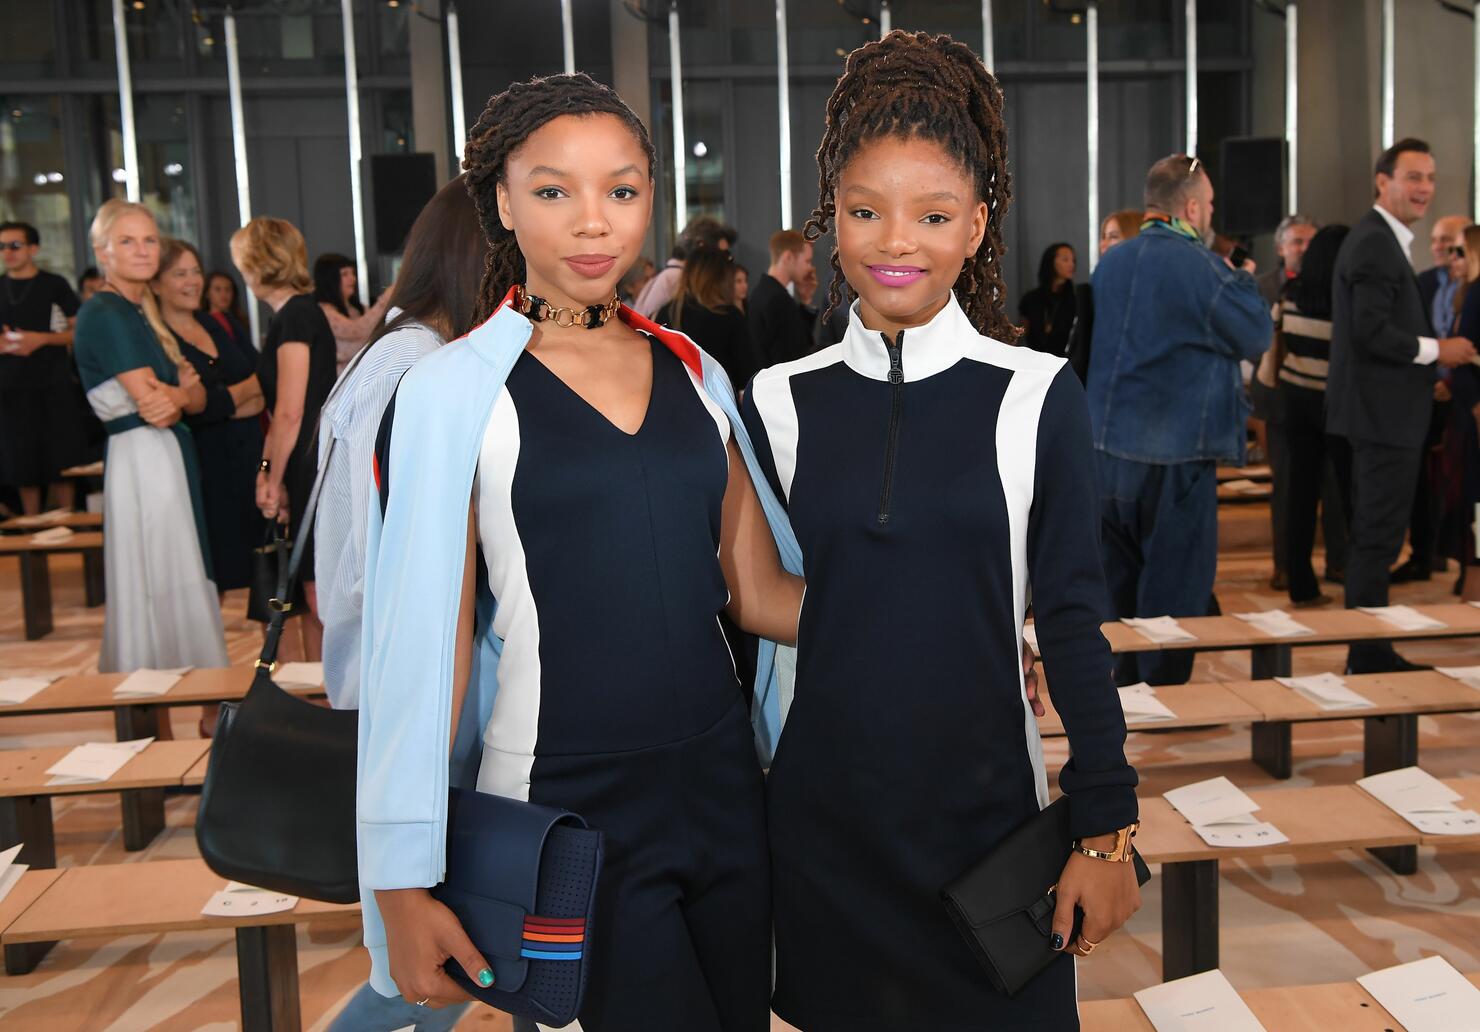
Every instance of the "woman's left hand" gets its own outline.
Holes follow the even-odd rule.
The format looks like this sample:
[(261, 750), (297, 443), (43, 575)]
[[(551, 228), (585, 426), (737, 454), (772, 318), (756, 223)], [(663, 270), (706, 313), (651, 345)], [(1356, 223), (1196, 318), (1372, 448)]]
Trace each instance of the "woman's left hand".
[[(1102, 860), (1086, 856), (1076, 850), (1071, 855), (1060, 877), (1057, 888), (1057, 904), (1053, 921), (1053, 941), (1055, 949), (1068, 949), (1080, 956), (1087, 956), (1141, 907), (1141, 898), (1133, 863)], [(1114, 846), (1115, 834), (1085, 840), (1084, 845), (1109, 852)], [(1072, 940), (1076, 904), (1085, 913), (1079, 938)]]

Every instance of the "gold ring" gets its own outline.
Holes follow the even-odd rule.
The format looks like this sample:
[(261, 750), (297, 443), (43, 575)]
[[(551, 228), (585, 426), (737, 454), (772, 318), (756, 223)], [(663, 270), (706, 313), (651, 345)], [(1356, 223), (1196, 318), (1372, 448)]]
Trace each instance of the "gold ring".
[(1090, 941), (1081, 937), (1078, 942), (1078, 947), (1081, 956), (1088, 957), (1097, 948), (1100, 943)]

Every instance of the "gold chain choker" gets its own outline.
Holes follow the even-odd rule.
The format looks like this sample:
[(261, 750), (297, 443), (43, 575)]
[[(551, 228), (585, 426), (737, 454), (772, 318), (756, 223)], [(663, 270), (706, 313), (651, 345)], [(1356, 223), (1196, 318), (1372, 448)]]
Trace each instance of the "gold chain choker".
[(587, 329), (595, 329), (607, 323), (617, 312), (620, 306), (620, 299), (615, 293), (610, 301), (604, 304), (591, 305), (583, 309), (553, 307), (544, 299), (530, 293), (521, 285), (515, 288), (512, 308), (535, 322), (550, 321), (561, 327), (571, 327), (579, 325)]

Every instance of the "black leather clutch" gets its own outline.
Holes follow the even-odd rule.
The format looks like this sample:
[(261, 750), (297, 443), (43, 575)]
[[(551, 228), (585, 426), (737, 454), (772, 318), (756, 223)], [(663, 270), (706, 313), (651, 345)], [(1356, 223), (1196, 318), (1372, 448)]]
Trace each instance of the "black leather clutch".
[(473, 997), (500, 1010), (558, 1028), (577, 1019), (591, 961), (590, 942), (597, 884), (603, 859), (602, 835), (571, 812), (489, 794), (452, 788), (449, 801), (445, 880), (430, 893), (452, 910), (493, 971), (494, 985), (483, 988), (469, 979), (454, 959), (444, 966), (449, 976)]
[[(1052, 922), (1057, 900), (1053, 889), (1073, 849), (1067, 798), (1061, 797), (1013, 831), (988, 857), (961, 875), (941, 892), (946, 909), (997, 991), (1012, 996), (1061, 954), (1051, 948)], [(1132, 856), (1138, 883), (1144, 885), (1151, 875), (1139, 853)], [(1084, 913), (1076, 909), (1074, 935), (1079, 931)]]

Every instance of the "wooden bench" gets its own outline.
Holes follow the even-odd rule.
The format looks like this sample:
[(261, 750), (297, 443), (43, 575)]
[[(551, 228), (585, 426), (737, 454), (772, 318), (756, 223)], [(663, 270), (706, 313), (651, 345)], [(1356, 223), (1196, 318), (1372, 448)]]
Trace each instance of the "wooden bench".
[(34, 868), (51, 868), (57, 865), (51, 801), (53, 796), (120, 792), (125, 849), (135, 851), (146, 847), (164, 827), (164, 789), (181, 785), (187, 772), (208, 756), (211, 743), (207, 738), (175, 741), (155, 741), (127, 762), (112, 778), (102, 783), (49, 785), (46, 770), (71, 751), (68, 746), (0, 751), (0, 849), (24, 842), (18, 861)]
[(61, 477), (68, 478), (99, 478), (104, 476), (105, 465), (103, 459), (93, 463), (65, 468), (59, 472)]
[(241, 918), (204, 917), (199, 911), (214, 893), (226, 887), (226, 879), (210, 871), (200, 859), (75, 867), (61, 871), (28, 871), (0, 906), (7, 973), (28, 974), (56, 941), (182, 931), (235, 930), (243, 1032), (283, 1032), (300, 1029), (296, 926), (318, 929), (351, 929), (360, 926), (360, 906), (328, 904), (302, 899), (292, 911)]
[(40, 516), (17, 516), (0, 522), (0, 534), (32, 534), (56, 527), (66, 527), (75, 531), (101, 530), (103, 526), (103, 517), (102, 513), (80, 512), (71, 512), (54, 518), (42, 520)]
[(105, 581), (103, 559), (103, 534), (99, 531), (89, 531), (75, 534), (65, 540), (47, 544), (37, 544), (30, 537), (0, 536), (0, 555), (13, 555), (19, 558), (25, 640), (38, 640), (53, 630), (52, 596), (48, 559), (53, 554), (81, 553), (83, 561), (86, 606), (93, 607), (103, 604), (105, 597)]
[(1217, 488), (1217, 500), (1219, 504), (1234, 504), (1269, 503), (1272, 498), (1272, 488), (1267, 484), (1258, 484), (1253, 487), (1240, 490), (1233, 488), (1226, 484), (1220, 483)]
[[(159, 712), (162, 707), (202, 705), (241, 700), (250, 686), (255, 672), (252, 666), (223, 667), (191, 670), (165, 695), (140, 699), (119, 699), (112, 692), (128, 675), (120, 673), (76, 675), (60, 678), (22, 704), (0, 705), (0, 716), (49, 714), (70, 712), (112, 710), (115, 715), (115, 731), (119, 741), (158, 736)], [(306, 696), (323, 695), (323, 687), (294, 686), (288, 688), (295, 694)]]
[(1267, 482), (1272, 480), (1272, 471), (1270, 466), (1266, 464), (1258, 464), (1239, 467), (1223, 466), (1216, 467), (1216, 477), (1219, 484), (1231, 481), (1244, 479), (1259, 482)]
[[(1325, 710), (1275, 680), (1196, 683), (1157, 687), (1156, 696), (1178, 715), (1175, 720), (1127, 721), (1129, 731), (1215, 726), (1247, 722), (1251, 724), (1253, 760), (1274, 778), (1288, 779), (1293, 769), (1290, 727), (1296, 723), (1360, 718), (1364, 724), (1364, 775), (1417, 764), (1419, 715), (1480, 711), (1480, 690), (1432, 670), (1390, 674), (1347, 675), (1344, 679), (1349, 687), (1375, 704), (1371, 708), (1358, 710)], [(1064, 736), (1063, 722), (1052, 705), (1051, 693), (1045, 682), (1042, 697), (1047, 713), (1038, 723), (1044, 737)]]
[[(1388, 865), (1393, 849), (1402, 847), (1472, 845), (1480, 841), (1480, 836), (1427, 836), (1355, 785), (1252, 790), (1247, 793), (1259, 806), (1258, 819), (1274, 824), (1290, 841), (1262, 847), (1228, 849), (1208, 846), (1185, 819), (1161, 796), (1140, 800), (1141, 827), (1135, 842), (1147, 863), (1160, 863), (1163, 945), (1163, 979), (1171, 980), (1218, 967), (1218, 866), (1221, 858), (1247, 858), (1275, 854), (1327, 853), (1344, 848), (1363, 848)], [(1445, 779), (1444, 783), (1461, 794), (1460, 809), (1480, 807), (1480, 778)]]
[[(1315, 1030), (1339, 1030), (1343, 1032), (1393, 1032), (1401, 1027), (1388, 1011), (1358, 983), (1354, 981), (1331, 984), (1261, 988), (1240, 992), (1241, 997), (1268, 1032), (1311, 1032)], [(1079, 1010), (1083, 1032), (1154, 1032), (1154, 1028), (1134, 998), (1080, 1002)], [(1470, 974), (1468, 980), (1480, 987), (1480, 974)]]

